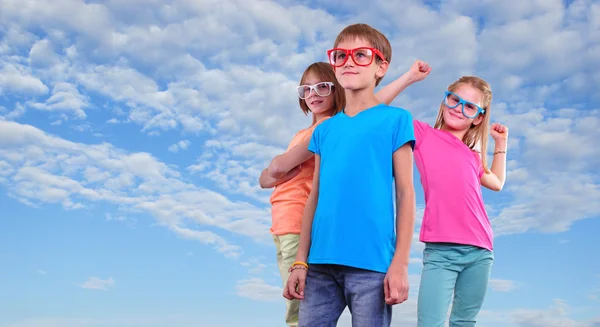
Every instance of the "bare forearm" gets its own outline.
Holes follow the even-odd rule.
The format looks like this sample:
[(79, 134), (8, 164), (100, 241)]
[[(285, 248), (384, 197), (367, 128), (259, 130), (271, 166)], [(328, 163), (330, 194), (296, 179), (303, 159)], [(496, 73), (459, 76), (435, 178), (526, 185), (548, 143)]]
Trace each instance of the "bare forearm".
[(268, 168), (263, 170), (259, 179), (259, 183), (262, 189), (272, 188), (276, 186), (289, 180), (295, 176), (295, 174), (291, 174), (289, 173), (279, 178), (275, 178), (271, 176), (270, 175), (269, 173)]
[(300, 236), (298, 250), (297, 252), (296, 261), (306, 262), (307, 260), (310, 248), (311, 240), (312, 225), (316, 208), (318, 195), (318, 190), (313, 190), (310, 195), (305, 206), (304, 213), (302, 219), (301, 231)]
[(381, 89), (380, 91), (376, 93), (376, 97), (379, 101), (388, 105), (402, 92), (409, 86), (414, 83), (414, 81), (409, 73), (407, 72)]
[(416, 200), (414, 190), (413, 188), (409, 188), (397, 196), (397, 210), (396, 228), (397, 232), (396, 239), (396, 249), (392, 264), (406, 267), (408, 266), (410, 254), (410, 247), (412, 243), (414, 229), (416, 206)]
[(507, 145), (506, 141), (495, 142), (495, 146), (493, 158), (492, 165), (490, 169), (493, 174), (497, 177), (500, 184), (500, 188), (502, 188), (505, 182), (506, 171)]

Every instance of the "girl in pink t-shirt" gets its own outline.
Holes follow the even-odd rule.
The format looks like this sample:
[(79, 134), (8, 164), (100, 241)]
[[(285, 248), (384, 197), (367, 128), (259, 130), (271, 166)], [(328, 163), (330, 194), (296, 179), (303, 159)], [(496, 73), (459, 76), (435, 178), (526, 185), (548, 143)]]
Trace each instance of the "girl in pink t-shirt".
[[(474, 76), (463, 76), (449, 86), (444, 95), (434, 126), (414, 119), (416, 145), (414, 149), (415, 161), (421, 176), (421, 181), (424, 191), (426, 207), (420, 232), (420, 240), (426, 244), (423, 256), (423, 268), (418, 299), (418, 327), (436, 327), (444, 325), (451, 300), (450, 326), (473, 326), (484, 300), (493, 261), (493, 233), (483, 202), (481, 185), (497, 192), (501, 190), (505, 182), (508, 127), (495, 123), (490, 126), (492, 93), (490, 85), (481, 78)], [(487, 144), (490, 133), (495, 142), (491, 169), (487, 165)], [(383, 95), (386, 99), (397, 96), (398, 91)]]

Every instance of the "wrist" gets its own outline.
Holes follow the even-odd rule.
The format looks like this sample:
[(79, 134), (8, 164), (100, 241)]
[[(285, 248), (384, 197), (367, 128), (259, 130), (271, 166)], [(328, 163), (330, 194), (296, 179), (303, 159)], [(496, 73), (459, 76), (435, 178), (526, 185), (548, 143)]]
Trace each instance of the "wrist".
[(390, 265), (390, 268), (399, 269), (408, 269), (409, 261), (408, 259), (403, 259), (395, 257), (394, 257)]
[(507, 140), (503, 139), (499, 140), (495, 140), (495, 150), (506, 150), (507, 146)]
[(416, 76), (412, 72), (408, 71), (404, 74), (404, 77), (406, 84), (410, 85), (416, 82)]

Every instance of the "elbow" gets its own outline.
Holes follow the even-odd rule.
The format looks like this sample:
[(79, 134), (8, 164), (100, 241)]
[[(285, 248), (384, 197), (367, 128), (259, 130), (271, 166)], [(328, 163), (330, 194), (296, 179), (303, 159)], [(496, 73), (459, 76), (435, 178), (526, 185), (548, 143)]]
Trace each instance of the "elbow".
[(504, 185), (503, 183), (499, 183), (497, 184), (491, 186), (493, 187), (489, 188), (493, 191), (498, 192), (502, 191)]
[(271, 163), (268, 168), (269, 175), (275, 178), (276, 178), (287, 173), (284, 168), (282, 162), (281, 164), (280, 160), (274, 159)]

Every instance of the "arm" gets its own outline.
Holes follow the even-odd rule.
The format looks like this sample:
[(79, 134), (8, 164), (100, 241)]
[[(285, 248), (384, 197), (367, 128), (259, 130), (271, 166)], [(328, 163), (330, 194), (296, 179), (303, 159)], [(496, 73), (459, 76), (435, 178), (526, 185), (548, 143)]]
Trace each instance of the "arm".
[(491, 173), (484, 173), (480, 180), (481, 185), (493, 191), (501, 191), (505, 183), (506, 169), (506, 154), (507, 148), (508, 128), (498, 123), (492, 124), (490, 133), (495, 142), (495, 146), (492, 164), (490, 169)]
[(410, 144), (406, 143), (393, 153), (393, 170), (395, 179), (396, 199), (396, 244), (395, 253), (384, 280), (384, 288), (385, 300), (387, 304), (392, 305), (404, 302), (408, 297), (409, 288), (408, 275), (408, 269), (410, 250), (413, 236), (416, 207), (416, 202), (413, 181), (413, 154)]
[(402, 92), (409, 86), (416, 82), (423, 80), (429, 74), (431, 70), (429, 66), (424, 62), (420, 61), (416, 61), (407, 72), (402, 75), (397, 79), (387, 85), (378, 92), (375, 95), (378, 100), (379, 101), (388, 105)]
[(310, 141), (310, 136), (290, 150), (283, 154), (277, 156), (272, 160), (267, 169), (268, 176), (278, 179), (283, 177), (291, 170), (311, 158), (314, 154), (308, 150), (308, 146)]
[(268, 169), (264, 169), (261, 174), (259, 181), (260, 186), (264, 189), (268, 188), (272, 188), (293, 178), (300, 172), (301, 165), (295, 167), (280, 178), (276, 178), (269, 176)]
[(319, 193), (320, 161), (320, 156), (315, 154), (315, 166), (313, 179), (311, 192), (307, 201), (303, 214), (299, 244), (296, 257), (296, 261), (305, 262), (306, 264), (310, 248), (312, 227), (315, 212), (317, 206)]
[[(494, 191), (501, 191), (503, 187), (505, 182), (506, 168), (506, 148), (507, 150), (506, 142), (495, 142), (495, 146), (493, 159), (491, 168), (489, 173), (484, 173), (480, 180), (482, 186)], [(497, 151), (505, 151), (499, 153)]]
[(400, 269), (407, 269), (409, 264), (410, 248), (413, 236), (416, 211), (416, 200), (413, 179), (413, 154), (410, 144), (406, 143), (393, 154), (393, 167), (395, 179), (396, 201), (396, 226), (397, 234), (395, 255), (392, 260), (391, 266)]

